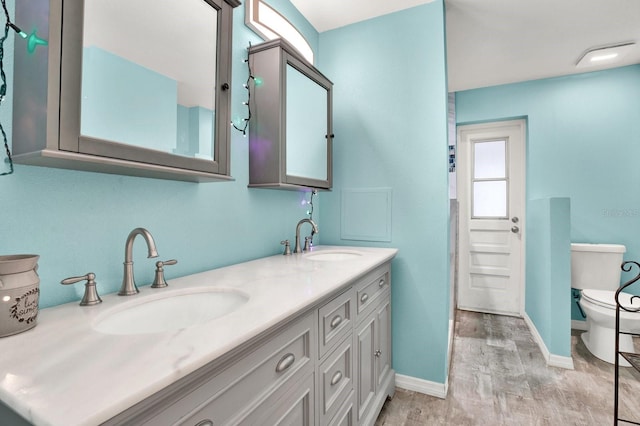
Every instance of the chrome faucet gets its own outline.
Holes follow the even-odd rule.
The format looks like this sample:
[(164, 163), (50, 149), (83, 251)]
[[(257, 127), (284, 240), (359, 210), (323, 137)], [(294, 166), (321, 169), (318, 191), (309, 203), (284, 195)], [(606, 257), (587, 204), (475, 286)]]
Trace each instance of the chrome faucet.
[[(301, 249), (300, 240), (300, 229), (301, 225), (305, 223), (309, 223), (312, 227), (312, 235), (319, 233), (318, 227), (314, 221), (310, 219), (306, 218), (299, 221), (296, 227), (295, 244), (294, 253), (302, 253), (304, 249)], [(306, 243), (305, 245), (305, 250), (309, 249)]]
[(148, 247), (148, 258), (153, 258), (158, 257), (158, 255), (153, 237), (145, 228), (136, 228), (131, 231), (126, 240), (125, 253), (124, 270), (123, 281), (118, 295), (134, 295), (139, 292), (134, 279), (132, 253), (134, 240), (137, 235), (142, 235), (146, 242)]

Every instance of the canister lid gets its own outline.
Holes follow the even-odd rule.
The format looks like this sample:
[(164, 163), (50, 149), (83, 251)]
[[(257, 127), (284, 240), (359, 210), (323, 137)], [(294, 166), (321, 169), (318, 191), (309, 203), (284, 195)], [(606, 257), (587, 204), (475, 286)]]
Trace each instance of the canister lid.
[(36, 267), (39, 255), (29, 254), (18, 254), (16, 255), (6, 255), (0, 256), (0, 275), (7, 275), (30, 271)]

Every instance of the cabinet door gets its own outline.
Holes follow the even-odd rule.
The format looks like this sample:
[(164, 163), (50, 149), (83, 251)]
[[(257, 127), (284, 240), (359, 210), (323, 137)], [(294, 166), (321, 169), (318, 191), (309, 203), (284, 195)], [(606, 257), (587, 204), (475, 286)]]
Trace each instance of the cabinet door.
[(374, 354), (376, 357), (376, 368), (377, 378), (376, 389), (380, 389), (384, 380), (391, 370), (391, 308), (390, 297), (386, 296), (381, 304), (376, 311), (376, 350)]
[(357, 336), (357, 392), (358, 420), (360, 421), (367, 412), (374, 399), (377, 379), (375, 357), (375, 351), (376, 317), (373, 314), (362, 321), (358, 329)]

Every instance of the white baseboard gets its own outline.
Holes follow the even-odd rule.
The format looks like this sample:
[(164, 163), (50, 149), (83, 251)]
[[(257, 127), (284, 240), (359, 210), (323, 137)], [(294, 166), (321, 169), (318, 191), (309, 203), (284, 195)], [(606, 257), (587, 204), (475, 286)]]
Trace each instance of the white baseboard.
[(407, 390), (413, 391), (432, 396), (444, 399), (446, 397), (448, 389), (448, 379), (445, 384), (430, 381), (400, 374), (396, 374), (395, 382), (397, 387)]
[(526, 323), (529, 328), (545, 359), (547, 363), (547, 365), (557, 367), (574, 370), (573, 361), (571, 357), (559, 356), (560, 355), (551, 354), (546, 346), (537, 329), (530, 318), (525, 312), (523, 316)]
[(455, 320), (451, 319), (449, 320), (448, 339), (447, 364), (447, 377), (448, 377), (450, 369), (451, 369), (452, 357), (452, 352), (454, 336), (454, 321)]
[(585, 331), (587, 331), (587, 328), (586, 321), (578, 320), (572, 320), (571, 323), (571, 329)]

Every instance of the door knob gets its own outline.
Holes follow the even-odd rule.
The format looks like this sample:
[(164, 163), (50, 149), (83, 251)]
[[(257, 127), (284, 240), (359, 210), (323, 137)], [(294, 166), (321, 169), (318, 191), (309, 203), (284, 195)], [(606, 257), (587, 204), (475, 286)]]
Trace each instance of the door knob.
[(519, 218), (514, 216), (511, 220), (513, 223), (517, 223), (519, 222)]
[(519, 227), (518, 226), (514, 226), (511, 228), (511, 232), (516, 233), (520, 232), (519, 231)]

